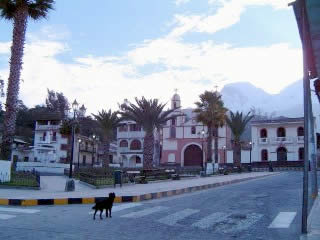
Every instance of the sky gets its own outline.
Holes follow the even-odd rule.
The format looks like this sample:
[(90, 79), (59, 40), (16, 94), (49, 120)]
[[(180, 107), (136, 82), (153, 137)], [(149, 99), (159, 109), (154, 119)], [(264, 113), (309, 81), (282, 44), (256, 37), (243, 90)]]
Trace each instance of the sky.
[[(194, 103), (205, 90), (214, 90), (216, 85), (221, 90), (225, 84), (236, 82), (249, 82), (269, 93), (277, 93), (290, 84), (302, 78), (302, 51), (297, 27), (292, 8), (287, 6), (292, 0), (114, 0), (101, 0), (89, 5), (88, 0), (56, 0), (55, 10), (50, 12), (47, 19), (36, 22), (29, 20), (27, 31), (25, 51), (20, 92), (20, 97), (28, 107), (44, 103), (48, 89), (64, 93), (71, 103), (74, 99), (88, 108), (88, 113), (95, 113), (103, 109), (117, 110), (119, 104), (126, 98), (133, 102), (135, 97), (157, 98), (164, 103), (169, 102), (176, 88), (180, 94), (183, 107), (194, 107)], [(0, 76), (7, 82), (9, 70), (10, 49), (12, 34), (12, 22), (0, 19)]]

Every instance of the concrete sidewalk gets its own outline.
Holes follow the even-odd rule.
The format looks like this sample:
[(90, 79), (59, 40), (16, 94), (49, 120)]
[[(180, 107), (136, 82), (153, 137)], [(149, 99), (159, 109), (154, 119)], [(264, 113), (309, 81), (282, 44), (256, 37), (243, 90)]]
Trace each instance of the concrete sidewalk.
[(302, 235), (300, 239), (303, 240), (319, 240), (320, 238), (320, 197), (318, 197), (315, 201), (311, 211), (308, 217), (308, 234), (304, 235)]
[[(43, 205), (30, 200), (40, 199), (42, 200), (50, 199), (52, 203), (56, 199), (63, 199), (78, 198), (76, 202), (60, 201), (60, 204), (87, 203), (88, 201), (79, 200), (79, 198), (97, 198), (106, 197), (111, 192), (115, 192), (116, 196), (121, 197), (117, 201), (137, 201), (173, 195), (200, 190), (253, 179), (274, 175), (280, 173), (268, 172), (251, 172), (253, 173), (248, 173), (225, 175), (218, 175), (210, 177), (200, 178), (186, 179), (174, 181), (169, 181), (145, 184), (133, 184), (123, 185), (121, 189), (118, 184), (116, 189), (112, 187), (101, 189), (94, 189), (76, 180), (75, 191), (73, 192), (65, 192), (64, 190), (66, 181), (68, 178), (64, 176), (41, 176), (41, 190), (0, 189), (0, 204), (12, 205), (29, 205), (27, 204), (20, 203), (28, 199), (34, 205)], [(89, 202), (96, 201), (91, 199)], [(13, 200), (11, 204), (9, 200)], [(47, 200), (42, 203), (48, 202)]]

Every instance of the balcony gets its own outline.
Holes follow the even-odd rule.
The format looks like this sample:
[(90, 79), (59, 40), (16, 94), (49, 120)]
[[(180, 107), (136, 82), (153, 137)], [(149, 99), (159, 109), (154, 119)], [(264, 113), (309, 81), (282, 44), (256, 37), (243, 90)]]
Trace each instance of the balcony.
[(268, 138), (259, 138), (259, 144), (268, 144), (269, 142)]
[(47, 131), (52, 130), (58, 130), (60, 129), (60, 125), (37, 125), (36, 128), (36, 130), (44, 130), (46, 131), (49, 130)]
[(275, 137), (277, 138), (273, 138), (272, 141), (273, 144), (286, 143), (293, 143), (293, 138), (291, 137)]
[(120, 153), (125, 152), (129, 152), (129, 148), (127, 147), (119, 147), (119, 151)]
[(88, 146), (80, 145), (80, 151), (89, 152), (96, 152), (94, 151), (97, 149), (93, 148), (93, 146)]
[(297, 139), (297, 143), (304, 143), (304, 136), (298, 136)]
[(118, 132), (117, 135), (118, 138), (143, 138), (145, 134), (145, 132), (143, 131), (130, 131), (126, 132)]

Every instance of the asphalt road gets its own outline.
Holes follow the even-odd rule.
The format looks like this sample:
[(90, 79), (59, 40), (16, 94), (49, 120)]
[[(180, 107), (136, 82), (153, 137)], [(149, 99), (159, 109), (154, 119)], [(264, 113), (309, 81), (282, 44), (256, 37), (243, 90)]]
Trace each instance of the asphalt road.
[(10, 207), (0, 206), (0, 239), (34, 239), (112, 239), (119, 240), (128, 239), (143, 240), (148, 239), (157, 240), (216, 239), (223, 240), (227, 239), (256, 240), (299, 239), (301, 225), (302, 179), (302, 173), (296, 172), (292, 172), (217, 188), (183, 195), (138, 203), (120, 204), (115, 204), (112, 218), (106, 219), (104, 214), (102, 221), (97, 214), (96, 221), (92, 220), (91, 205), (43, 206), (25, 208), (21, 207)]

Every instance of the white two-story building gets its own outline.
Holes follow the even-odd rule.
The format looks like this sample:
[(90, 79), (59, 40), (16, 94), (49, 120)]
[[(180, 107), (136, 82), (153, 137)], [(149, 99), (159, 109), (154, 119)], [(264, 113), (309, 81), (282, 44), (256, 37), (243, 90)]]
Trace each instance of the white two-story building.
[(272, 161), (275, 166), (302, 166), (304, 158), (304, 118), (290, 118), (280, 117), (280, 118), (268, 120), (260, 120), (251, 122), (252, 146), (252, 160), (255, 165), (267, 165), (269, 161)]

